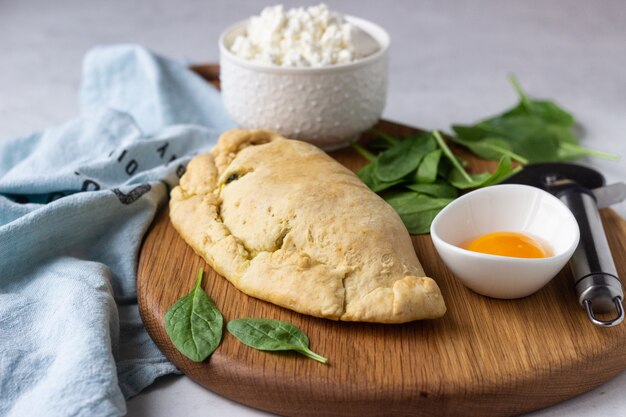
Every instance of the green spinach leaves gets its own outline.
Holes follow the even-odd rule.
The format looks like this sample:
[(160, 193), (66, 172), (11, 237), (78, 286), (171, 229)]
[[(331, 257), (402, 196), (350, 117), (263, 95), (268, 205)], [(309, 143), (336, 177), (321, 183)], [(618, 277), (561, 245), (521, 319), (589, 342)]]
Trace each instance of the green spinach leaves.
[(255, 349), (269, 351), (281, 351), (292, 350), (322, 363), (326, 363), (327, 359), (315, 353), (309, 349), (309, 340), (305, 333), (296, 326), (290, 323), (278, 320), (274, 320), (259, 318), (244, 318), (228, 321), (227, 328), (230, 333), (243, 343)]
[(428, 234), (433, 219), (443, 208), (457, 197), (460, 190), (482, 187), (500, 182), (514, 172), (510, 156), (504, 156), (493, 175), (487, 172), (471, 176), (464, 168), (462, 163), (451, 151), (439, 133), (435, 132), (418, 134), (401, 140), (382, 135), (387, 147), (377, 157), (357, 144), (352, 146), (371, 162), (357, 173), (361, 180), (372, 190), (379, 193), (398, 213), (411, 234)]
[(199, 268), (195, 288), (188, 294), (177, 301), (167, 312), (165, 316), (165, 322), (166, 332), (177, 349), (184, 355), (193, 361), (200, 362), (204, 360), (215, 351), (221, 341), (223, 325), (223, 317), (215, 304), (201, 287), (203, 269)]
[(541, 162), (567, 161), (586, 155), (610, 159), (617, 159), (616, 155), (609, 154), (587, 149), (580, 146), (579, 141), (574, 132), (575, 119), (571, 114), (552, 101), (531, 99), (524, 92), (515, 77), (511, 76), (511, 81), (519, 97), (519, 102), (515, 107), (501, 114), (483, 120), (473, 125), (452, 125), (455, 136), (451, 137), (452, 141), (467, 148), (481, 158), (495, 160), (505, 156), (523, 164)]
[[(168, 310), (165, 316), (165, 322), (166, 332), (174, 345), (181, 353), (193, 361), (198, 362), (203, 361), (213, 353), (219, 345), (222, 339), (223, 317), (215, 304), (201, 287), (204, 269), (200, 267), (195, 287), (191, 292), (180, 299)], [(327, 359), (315, 353), (309, 349), (309, 340), (305, 333), (294, 325), (283, 321), (258, 318), (244, 318), (230, 321), (227, 325), (228, 331), (245, 344), (259, 350), (278, 351), (293, 350), (319, 362), (326, 363)]]
[(379, 180), (383, 182), (390, 182), (399, 180), (417, 169), (421, 162), (428, 154), (436, 149), (436, 145), (432, 138), (424, 137), (424, 140), (414, 140), (402, 141), (380, 153), (374, 165), (374, 176)]
[(536, 162), (565, 161), (588, 155), (611, 159), (619, 159), (616, 155), (599, 152), (581, 147), (574, 131), (575, 120), (571, 114), (552, 101), (531, 99), (524, 92), (513, 75), (511, 81), (520, 98), (518, 104), (504, 113), (483, 120), (473, 125), (456, 125), (452, 127), (455, 134), (448, 139), (468, 149), (480, 158), (500, 161), (494, 173), (469, 174), (465, 169), (463, 161), (454, 155), (438, 132), (416, 134), (404, 139), (394, 138), (382, 132), (373, 131), (379, 137), (368, 146), (380, 152), (377, 156), (357, 144), (352, 146), (370, 162), (356, 174), (371, 190), (380, 194), (398, 213), (411, 234), (429, 233), (430, 225), (435, 216), (462, 191), (493, 185), (501, 182), (522, 168), (518, 166)]

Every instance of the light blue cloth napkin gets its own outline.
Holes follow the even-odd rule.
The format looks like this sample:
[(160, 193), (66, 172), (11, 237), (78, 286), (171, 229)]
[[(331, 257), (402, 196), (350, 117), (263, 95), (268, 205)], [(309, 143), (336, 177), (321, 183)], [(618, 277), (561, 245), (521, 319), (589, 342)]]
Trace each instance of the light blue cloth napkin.
[(159, 57), (140, 47), (126, 45), (94, 49), (85, 58), (81, 96), (82, 116), (67, 123), (26, 137), (0, 141), (0, 416), (120, 416), (126, 413), (125, 399), (136, 394), (160, 376), (177, 371), (150, 340), (140, 320), (136, 302), (136, 267), (140, 243), (158, 208), (165, 203), (170, 187), (176, 184), (190, 156), (211, 147), (221, 132), (234, 126), (222, 106), (219, 93), (179, 63)]

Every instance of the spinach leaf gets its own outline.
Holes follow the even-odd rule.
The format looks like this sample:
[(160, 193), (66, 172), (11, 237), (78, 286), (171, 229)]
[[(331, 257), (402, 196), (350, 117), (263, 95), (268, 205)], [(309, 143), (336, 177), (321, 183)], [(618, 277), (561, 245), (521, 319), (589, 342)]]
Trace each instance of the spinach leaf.
[(395, 209), (399, 213), (403, 214), (420, 212), (434, 209), (443, 208), (454, 199), (448, 198), (437, 198), (411, 191), (394, 193), (385, 196), (385, 201)]
[(616, 159), (615, 155), (585, 149), (579, 145), (579, 141), (572, 128), (575, 122), (571, 114), (552, 101), (531, 99), (524, 93), (515, 77), (511, 77), (511, 81), (519, 96), (519, 102), (515, 107), (501, 114), (483, 120), (473, 125), (464, 126), (455, 124), (452, 128), (456, 135), (453, 141), (467, 148), (478, 156), (487, 159), (497, 160), (503, 156), (507, 156), (523, 164), (530, 163), (568, 160), (584, 155), (590, 155), (610, 159)]
[(454, 155), (438, 131), (434, 131), (430, 134), (420, 134), (400, 140), (382, 132), (373, 131), (379, 138), (375, 149), (385, 149), (377, 156), (362, 148), (354, 148), (371, 162), (358, 173), (362, 181), (374, 191), (379, 193), (399, 214), (410, 233), (428, 233), (433, 217), (462, 191), (497, 184), (522, 168), (513, 168), (512, 160), (522, 164), (538, 162), (563, 161), (586, 155), (616, 160), (618, 156), (584, 148), (580, 145), (573, 128), (575, 123), (573, 116), (553, 101), (531, 99), (524, 92), (513, 75), (511, 81), (520, 98), (517, 105), (502, 113), (482, 120), (472, 125), (452, 125), (455, 136), (449, 139), (484, 159), (499, 160), (496, 171), (470, 175), (464, 168), (465, 162)]
[(222, 338), (223, 318), (215, 304), (201, 287), (203, 268), (199, 268), (195, 288), (188, 294), (178, 300), (167, 312), (165, 316), (165, 326), (167, 334), (176, 348), (184, 355), (193, 361), (200, 362), (204, 360), (216, 350)]
[(440, 160), (437, 174), (439, 178), (446, 179), (453, 167), (449, 160), (446, 158), (440, 159)]
[(528, 114), (539, 118), (548, 123), (561, 125), (566, 127), (570, 127), (574, 125), (575, 121), (573, 116), (554, 102), (549, 100), (533, 100), (528, 97), (522, 89), (516, 77), (512, 73), (509, 78), (514, 88), (518, 94), (520, 101), (517, 106), (503, 114), (504, 117), (521, 114)]
[(388, 182), (398, 180), (409, 174), (416, 169), (425, 155), (430, 152), (436, 149), (436, 144), (428, 134), (420, 134), (422, 135), (407, 138), (379, 154), (377, 158), (373, 174), (379, 181)]
[(430, 233), (430, 229), (432, 222), (437, 215), (444, 207), (440, 207), (442, 208), (421, 211), (419, 212), (399, 214), (407, 229), (410, 234), (426, 234)]
[(447, 205), (454, 200), (451, 198), (437, 198), (414, 192), (399, 192), (385, 197), (385, 201), (393, 207), (397, 211), (410, 234), (418, 234), (429, 233), (431, 223), (435, 216)]
[(448, 198), (455, 199), (458, 195), (457, 189), (447, 183), (441, 182), (437, 182), (430, 184), (422, 184), (418, 183), (406, 184), (405, 187), (413, 191), (433, 197), (442, 198)]
[[(451, 202), (458, 194), (457, 189), (475, 188), (497, 183), (507, 177), (513, 172), (510, 157), (505, 155), (494, 174), (484, 173), (472, 176), (466, 172), (461, 161), (453, 154), (438, 131), (434, 131), (429, 135), (423, 135), (398, 142), (390, 148), (397, 152), (396, 146), (412, 140), (422, 140), (421, 151), (413, 154), (419, 161), (414, 171), (406, 172), (408, 164), (405, 160), (408, 154), (395, 153), (396, 162), (405, 166), (402, 168), (403, 176), (391, 181), (382, 181), (377, 174), (383, 153), (376, 157), (368, 153), (357, 150), (372, 162), (358, 172), (359, 178), (375, 192), (384, 192), (382, 196), (398, 213), (410, 233), (415, 234), (429, 233), (431, 222), (441, 209)], [(387, 142), (391, 143), (394, 139), (388, 137)], [(389, 159), (387, 163), (392, 164), (393, 160)]]
[[(498, 117), (481, 122), (472, 128), (467, 127), (453, 126), (453, 130), (459, 136), (453, 141), (467, 147), (478, 156), (490, 159), (497, 159), (504, 155), (513, 157), (521, 162), (531, 162), (552, 161), (556, 160), (559, 140), (568, 140), (572, 137), (567, 128), (559, 126), (550, 126), (538, 119), (527, 115), (516, 115), (509, 117)], [(485, 147), (493, 149), (494, 145), (503, 148), (508, 148), (512, 154), (506, 152), (490, 153), (485, 152)], [(470, 140), (463, 136), (469, 134)]]
[(452, 153), (438, 131), (434, 131), (433, 135), (444, 153), (452, 163), (455, 169), (450, 174), (448, 178), (448, 182), (455, 187), (459, 189), (477, 188), (495, 184), (500, 182), (507, 178), (518, 170), (512, 168), (511, 160), (509, 156), (503, 156), (500, 161), (495, 171), (491, 174), (487, 172), (475, 175), (469, 175)]
[(372, 191), (377, 192), (381, 192), (404, 181), (401, 179), (387, 182), (381, 181), (374, 175), (375, 166), (376, 162), (374, 162), (369, 164), (360, 170), (357, 175)]
[(376, 156), (363, 147), (356, 143), (352, 143), (351, 146), (354, 149), (362, 156), (367, 160), (370, 162), (372, 162), (376, 160)]
[(228, 322), (227, 327), (229, 332), (243, 343), (255, 349), (267, 351), (279, 351), (292, 350), (297, 352), (322, 363), (326, 363), (327, 359), (315, 353), (309, 349), (309, 340), (305, 333), (293, 324), (287, 322), (276, 320), (257, 318), (242, 318)]
[(521, 166), (513, 170), (510, 158), (505, 156), (500, 159), (497, 169), (492, 173), (485, 172), (480, 174), (470, 176), (471, 180), (469, 181), (458, 171), (453, 171), (448, 179), (453, 186), (459, 189), (463, 189), (478, 188), (496, 184), (501, 182), (521, 169)]
[(497, 160), (504, 156), (508, 156), (512, 159), (524, 164), (528, 164), (528, 160), (512, 151), (511, 146), (507, 140), (499, 137), (486, 137), (482, 140), (472, 141), (453, 136), (451, 140), (456, 143), (464, 146), (481, 158), (489, 160)]
[(620, 159), (617, 155), (584, 148), (577, 144), (565, 142), (561, 142), (558, 150), (559, 158), (562, 160), (570, 160), (578, 158), (584, 156), (593, 156), (610, 160), (616, 161)]
[(437, 177), (438, 167), (442, 152), (439, 148), (428, 153), (423, 157), (422, 161), (418, 167), (416, 175), (416, 180), (418, 183), (427, 184), (435, 182)]
[(449, 148), (445, 143), (439, 132), (435, 130), (433, 132), (433, 136), (437, 142), (444, 154), (452, 164), (458, 173), (464, 177), (467, 182), (472, 182), (472, 179), (455, 156), (454, 156)]
[(526, 138), (519, 144), (514, 144), (514, 149), (519, 150), (523, 149), (522, 154), (529, 162), (534, 163), (554, 161), (558, 159), (559, 139), (547, 131), (540, 132), (537, 132), (537, 134)]
[(497, 135), (492, 134), (488, 129), (488, 125), (482, 123), (486, 122), (480, 122), (474, 125), (452, 125), (452, 130), (456, 135), (455, 139), (458, 138), (462, 139), (467, 142), (477, 142), (481, 140), (486, 137), (492, 137)]
[(355, 143), (354, 142), (351, 146), (361, 155), (370, 162), (370, 163), (357, 172), (357, 176), (371, 189), (375, 192), (380, 192), (404, 181), (401, 179), (393, 181), (381, 181), (374, 175), (375, 167), (377, 163), (377, 157), (361, 146)]

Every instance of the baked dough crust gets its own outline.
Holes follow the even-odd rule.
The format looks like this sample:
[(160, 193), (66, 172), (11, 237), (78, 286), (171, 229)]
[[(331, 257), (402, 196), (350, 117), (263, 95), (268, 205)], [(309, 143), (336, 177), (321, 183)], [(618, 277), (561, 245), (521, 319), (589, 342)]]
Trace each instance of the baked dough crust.
[(440, 290), (433, 280), (425, 276), (406, 229), (396, 212), (360, 181), (356, 175), (314, 146), (304, 142), (286, 139), (270, 131), (235, 129), (223, 134), (211, 152), (193, 158), (179, 184), (171, 191), (170, 216), (173, 225), (188, 244), (218, 272), (244, 293), (302, 313), (335, 320), (394, 323), (441, 317), (446, 309)]

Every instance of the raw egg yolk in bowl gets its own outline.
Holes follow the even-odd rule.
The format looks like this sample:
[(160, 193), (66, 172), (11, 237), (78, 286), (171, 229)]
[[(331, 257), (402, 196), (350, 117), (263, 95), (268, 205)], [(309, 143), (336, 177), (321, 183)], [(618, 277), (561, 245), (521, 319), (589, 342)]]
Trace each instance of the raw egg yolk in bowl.
[(543, 258), (551, 256), (548, 250), (539, 242), (526, 234), (514, 232), (495, 232), (486, 234), (462, 244), (461, 247), (471, 251), (500, 256), (523, 258)]

